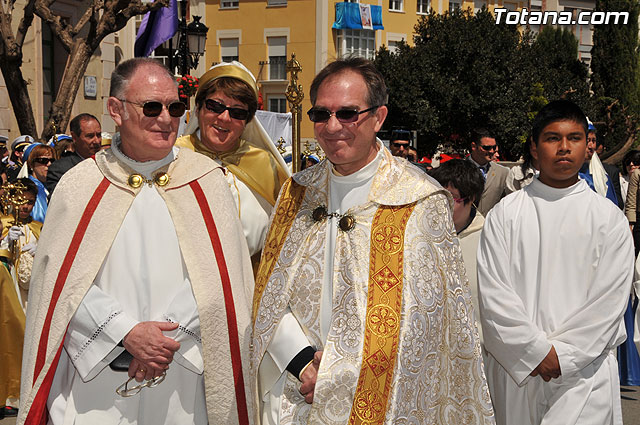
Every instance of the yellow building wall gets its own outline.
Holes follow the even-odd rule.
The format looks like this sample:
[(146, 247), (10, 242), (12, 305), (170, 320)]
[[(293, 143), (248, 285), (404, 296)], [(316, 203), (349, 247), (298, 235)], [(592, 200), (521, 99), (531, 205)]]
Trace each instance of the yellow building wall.
[[(240, 0), (236, 9), (221, 9), (219, 1), (206, 3), (206, 22), (210, 29), (207, 40), (205, 58), (207, 68), (221, 60), (220, 38), (239, 38), (238, 56), (240, 61), (256, 76), (263, 96), (264, 108), (268, 109), (268, 98), (271, 93), (285, 93), (286, 82), (274, 82), (268, 80), (268, 65), (260, 65), (260, 61), (268, 61), (268, 49), (266, 33), (271, 30), (284, 31), (288, 34), (287, 59), (294, 52), (303, 69), (298, 81), (303, 87), (305, 97), (302, 104), (303, 115), (301, 127), (301, 136), (303, 140), (313, 138), (313, 127), (305, 113), (311, 106), (309, 98), (309, 89), (316, 71), (337, 57), (337, 31), (332, 28), (335, 18), (335, 0), (289, 0), (285, 6), (267, 6), (267, 0)], [(414, 27), (422, 15), (417, 13), (417, 1), (404, 0), (404, 12), (389, 11), (389, 0), (361, 0), (361, 4), (378, 5), (382, 7), (382, 18), (384, 30), (375, 31), (376, 50), (382, 45), (389, 45), (388, 41), (398, 41), (402, 37), (408, 44), (413, 44)], [(449, 0), (432, 1), (431, 7), (438, 13), (443, 13), (449, 9)], [(321, 46), (317, 45), (318, 33), (327, 33), (326, 45)], [(318, 49), (321, 49), (327, 53), (322, 55), (324, 63), (316, 63)], [(504, 0), (497, 2), (488, 0), (487, 4), (491, 11), (497, 5), (502, 5)], [(474, 8), (474, 1), (465, 1), (462, 8)], [(527, 3), (512, 1), (520, 8)], [(325, 19), (317, 14), (326, 15)]]
[[(220, 2), (206, 4), (207, 24), (211, 29), (208, 34), (205, 57), (208, 65), (221, 61), (221, 55), (218, 34), (230, 34), (224, 31), (240, 30), (238, 54), (240, 60), (256, 77), (261, 90), (265, 109), (267, 109), (269, 94), (278, 92), (284, 94), (287, 84), (283, 81), (276, 82), (268, 80), (268, 65), (260, 65), (260, 61), (268, 61), (268, 49), (267, 38), (270, 33), (276, 36), (288, 36), (286, 51), (288, 60), (293, 52), (303, 68), (299, 82), (303, 85), (305, 96), (303, 103), (303, 114), (309, 109), (308, 90), (315, 73), (315, 2), (311, 0), (289, 1), (286, 6), (267, 6), (267, 1), (246, 1), (240, 0), (238, 9), (220, 9)], [(313, 130), (305, 115), (301, 129), (303, 137), (312, 136)]]
[[(303, 69), (299, 82), (303, 87), (305, 96), (302, 104), (303, 116), (301, 127), (301, 136), (303, 140), (313, 138), (313, 127), (305, 112), (310, 108), (309, 89), (317, 70), (327, 63), (316, 64), (316, 49), (321, 47), (316, 45), (316, 27), (319, 21), (316, 12), (316, 2), (311, 0), (289, 1), (286, 6), (268, 7), (266, 1), (240, 1), (237, 9), (220, 9), (220, 2), (206, 3), (207, 24), (211, 29), (208, 35), (205, 57), (208, 67), (221, 60), (219, 34), (233, 38), (239, 37), (238, 57), (240, 61), (256, 76), (263, 95), (264, 107), (267, 108), (269, 93), (279, 90), (283, 93), (287, 86), (267, 81), (268, 75), (267, 65), (261, 66), (259, 62), (268, 60), (268, 48), (264, 29), (288, 29), (287, 58), (294, 52)], [(420, 16), (416, 12), (416, 5), (411, 3), (412, 10), (401, 13), (388, 12), (388, 1), (382, 2), (373, 1), (367, 3), (382, 6), (384, 31), (376, 31), (376, 49), (383, 45), (387, 45), (387, 33), (404, 33), (406, 41), (412, 43), (413, 28)], [(326, 6), (327, 20), (318, 24), (326, 26), (327, 42), (322, 48), (326, 50), (326, 63), (337, 58), (337, 31), (332, 28), (335, 18), (335, 1), (327, 1)]]

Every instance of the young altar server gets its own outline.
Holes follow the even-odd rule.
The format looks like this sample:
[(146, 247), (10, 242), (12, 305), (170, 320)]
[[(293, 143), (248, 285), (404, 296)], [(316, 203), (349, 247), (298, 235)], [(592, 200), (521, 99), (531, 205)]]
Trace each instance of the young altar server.
[(622, 424), (618, 373), (615, 348), (627, 338), (622, 320), (632, 280), (634, 253), (632, 240), (626, 220), (616, 205), (593, 191), (577, 176), (586, 151), (587, 120), (581, 109), (570, 101), (561, 100), (549, 103), (538, 113), (533, 124), (531, 153), (539, 163), (540, 173), (529, 186), (503, 199), (487, 216), (478, 252), (479, 305), (487, 356), (486, 373), (495, 410), (497, 424), (599, 424)]

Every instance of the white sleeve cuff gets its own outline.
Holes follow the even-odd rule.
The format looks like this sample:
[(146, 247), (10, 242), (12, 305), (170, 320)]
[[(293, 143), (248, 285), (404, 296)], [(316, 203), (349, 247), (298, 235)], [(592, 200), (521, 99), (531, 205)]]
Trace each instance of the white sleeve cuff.
[(291, 311), (288, 309), (282, 318), (267, 349), (268, 352), (281, 373), (285, 371), (287, 366), (298, 353), (305, 348), (311, 345), (303, 330)]

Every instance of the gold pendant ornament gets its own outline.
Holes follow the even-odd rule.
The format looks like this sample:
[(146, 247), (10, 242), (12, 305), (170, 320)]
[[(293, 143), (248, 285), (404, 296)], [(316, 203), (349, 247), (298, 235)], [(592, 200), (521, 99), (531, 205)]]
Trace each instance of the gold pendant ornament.
[(169, 175), (165, 172), (161, 172), (154, 175), (154, 179), (153, 179), (156, 184), (161, 187), (165, 186), (169, 183), (170, 179)]
[(330, 218), (334, 217), (339, 219), (338, 225), (341, 230), (345, 232), (352, 230), (355, 226), (356, 222), (354, 216), (349, 214), (329, 213), (328, 212), (325, 206), (321, 205), (314, 209), (311, 215), (314, 221), (319, 222), (326, 218)]
[(139, 188), (144, 183), (146, 179), (142, 176), (138, 174), (134, 174), (130, 176), (129, 175), (128, 184), (129, 186), (135, 189)]
[(133, 174), (129, 176), (128, 181), (128, 185), (133, 188), (136, 189), (140, 187), (145, 183), (151, 186), (155, 183), (156, 185), (161, 187), (165, 186), (170, 182), (170, 178), (168, 174), (164, 172), (159, 172), (154, 175), (153, 179), (147, 179), (143, 176), (139, 174)]
[(355, 222), (356, 224), (355, 218), (351, 215), (346, 215), (342, 217), (341, 217), (339, 221), (339, 226), (342, 231), (346, 232), (353, 229), (355, 226)]
[(320, 221), (327, 217), (328, 213), (326, 207), (322, 206), (318, 206), (317, 208), (313, 210), (312, 214), (312, 218), (316, 221)]

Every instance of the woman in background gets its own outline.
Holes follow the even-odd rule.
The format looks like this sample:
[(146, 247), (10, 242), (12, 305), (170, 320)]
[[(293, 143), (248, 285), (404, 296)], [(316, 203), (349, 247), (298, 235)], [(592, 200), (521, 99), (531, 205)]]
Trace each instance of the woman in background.
[(44, 185), (47, 175), (49, 167), (56, 159), (56, 153), (53, 147), (39, 143), (31, 145), (25, 149), (24, 156), (26, 163), (28, 167), (29, 177), (37, 186), (38, 192), (35, 204), (31, 213), (33, 219), (40, 222), (44, 222), (48, 204), (48, 196), (49, 194)]
[(267, 134), (255, 117), (255, 113), (258, 107), (258, 89), (253, 75), (239, 62), (217, 64), (200, 78), (195, 100), (195, 113), (186, 130), (187, 136), (180, 137), (177, 142), (177, 146), (188, 148), (211, 158), (224, 168), (228, 184), (236, 203), (255, 271), (259, 260), (269, 223), (269, 218), (281, 186), (290, 175), (288, 168)]

